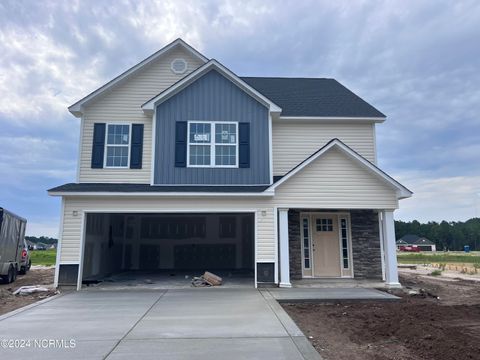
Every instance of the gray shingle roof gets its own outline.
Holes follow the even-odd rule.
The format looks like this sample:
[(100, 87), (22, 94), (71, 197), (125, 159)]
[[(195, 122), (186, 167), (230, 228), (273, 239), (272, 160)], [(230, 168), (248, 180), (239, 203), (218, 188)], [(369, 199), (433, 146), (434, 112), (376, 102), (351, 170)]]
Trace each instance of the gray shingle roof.
[(385, 115), (352, 92), (337, 81), (333, 79), (323, 78), (289, 78), (267, 77), (242, 77), (240, 78), (282, 108), (281, 116), (311, 116), (334, 117), (385, 117)]
[(192, 192), (223, 192), (227, 193), (248, 192), (262, 192), (269, 187), (267, 186), (187, 186), (163, 186), (157, 185), (153, 186), (148, 184), (129, 184), (99, 183), (69, 183), (47, 190), (50, 192), (123, 192), (127, 193), (140, 192)]
[(419, 237), (418, 235), (410, 234), (406, 234), (396, 242), (402, 241), (408, 244), (423, 245), (433, 245), (436, 244), (432, 241), (424, 237)]

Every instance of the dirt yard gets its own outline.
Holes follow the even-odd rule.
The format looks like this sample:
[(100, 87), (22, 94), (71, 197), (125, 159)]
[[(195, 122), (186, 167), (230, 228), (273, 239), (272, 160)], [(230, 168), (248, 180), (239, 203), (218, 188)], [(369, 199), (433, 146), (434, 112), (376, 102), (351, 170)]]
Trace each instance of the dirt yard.
[(468, 359), (480, 359), (480, 283), (471, 281), (435, 278), (411, 274), (401, 274), (401, 281), (405, 288), (400, 292), (394, 292), (403, 299), (397, 302), (381, 302), (330, 304), (283, 304), (284, 309), (288, 312), (323, 357), (328, 360), (347, 359), (352, 360), (375, 359), (453, 359), (457, 360)]
[(13, 295), (13, 292), (21, 286), (34, 285), (45, 285), (52, 286), (54, 277), (54, 268), (41, 268), (32, 267), (30, 271), (25, 275), (18, 275), (16, 282), (9, 284), (0, 284), (0, 315), (4, 314), (11, 311), (51, 296), (57, 293), (53, 290), (49, 292), (36, 293), (29, 295)]

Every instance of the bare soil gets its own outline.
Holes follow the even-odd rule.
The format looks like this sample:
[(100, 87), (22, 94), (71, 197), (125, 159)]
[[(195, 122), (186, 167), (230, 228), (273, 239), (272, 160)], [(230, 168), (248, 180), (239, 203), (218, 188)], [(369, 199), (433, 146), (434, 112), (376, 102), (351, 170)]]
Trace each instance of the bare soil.
[(56, 291), (52, 289), (51, 291), (47, 292), (36, 293), (28, 295), (13, 295), (13, 292), (22, 286), (35, 285), (41, 285), (52, 286), (54, 277), (54, 268), (33, 268), (24, 275), (18, 275), (16, 281), (10, 284), (0, 284), (0, 315), (4, 314), (56, 294)]
[(393, 292), (402, 299), (396, 302), (375, 302), (320, 304), (283, 304), (284, 308), (306, 335), (323, 358), (329, 360), (346, 359), (353, 360), (376, 359), (453, 359), (457, 360), (470, 359), (480, 359), (480, 282), (446, 279), (410, 274), (402, 274), (400, 279), (405, 289)]

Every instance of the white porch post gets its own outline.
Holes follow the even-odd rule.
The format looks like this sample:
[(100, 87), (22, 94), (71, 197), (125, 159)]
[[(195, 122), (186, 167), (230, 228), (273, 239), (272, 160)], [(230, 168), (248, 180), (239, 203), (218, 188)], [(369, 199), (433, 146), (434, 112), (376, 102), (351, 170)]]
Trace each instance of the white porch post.
[(291, 287), (290, 279), (289, 258), (289, 245), (288, 222), (288, 209), (279, 209), (278, 212), (279, 220), (279, 224), (280, 262), (280, 280), (279, 287)]
[(386, 282), (387, 286), (392, 287), (400, 287), (398, 276), (397, 262), (396, 245), (395, 232), (393, 212), (392, 210), (384, 210), (382, 213), (383, 242), (383, 247), (385, 255), (385, 274)]

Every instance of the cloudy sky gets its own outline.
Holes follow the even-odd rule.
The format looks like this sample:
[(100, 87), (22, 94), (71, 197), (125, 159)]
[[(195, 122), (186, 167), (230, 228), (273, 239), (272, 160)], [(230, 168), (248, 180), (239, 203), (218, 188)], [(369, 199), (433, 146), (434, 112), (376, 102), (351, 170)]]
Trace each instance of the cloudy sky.
[(45, 194), (48, 188), (75, 180), (79, 120), (68, 113), (66, 107), (176, 38), (181, 37), (208, 57), (216, 58), (240, 76), (334, 77), (389, 116), (387, 122), (378, 126), (377, 140), (380, 166), (415, 192), (414, 198), (402, 201), (395, 218), (407, 220), (465, 220), (480, 213), (480, 1), (264, 1), (112, 1), (0, 1), (0, 205), (28, 218), (28, 234), (57, 236), (60, 201)]

